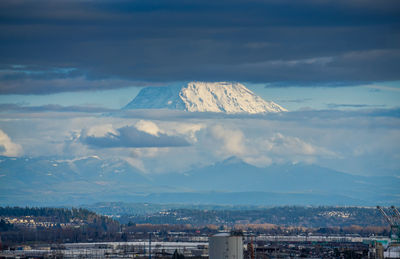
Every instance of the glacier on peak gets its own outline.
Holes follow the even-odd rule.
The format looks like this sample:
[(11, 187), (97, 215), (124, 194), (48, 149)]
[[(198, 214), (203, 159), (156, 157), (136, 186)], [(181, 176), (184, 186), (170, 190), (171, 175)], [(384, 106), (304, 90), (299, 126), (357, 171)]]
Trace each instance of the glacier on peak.
[(266, 101), (257, 95), (240, 83), (218, 82), (190, 82), (185, 85), (178, 87), (149, 87), (143, 88), (135, 98), (122, 109), (167, 109), (182, 110), (192, 112), (213, 112), (236, 113), (250, 113), (250, 114), (288, 111), (279, 105), (271, 101)]

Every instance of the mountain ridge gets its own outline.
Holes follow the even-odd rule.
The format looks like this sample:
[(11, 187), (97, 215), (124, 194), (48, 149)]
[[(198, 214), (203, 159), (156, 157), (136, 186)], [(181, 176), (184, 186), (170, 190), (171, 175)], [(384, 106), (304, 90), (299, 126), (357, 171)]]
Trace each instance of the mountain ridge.
[(182, 110), (192, 112), (204, 112), (239, 113), (247, 113), (251, 114), (266, 113), (274, 113), (287, 111), (286, 109), (271, 101), (266, 101), (257, 95), (240, 83), (218, 82), (201, 82), (193, 81), (179, 87), (175, 86), (171, 87), (149, 87), (143, 88), (135, 98), (123, 108), (124, 110), (131, 109), (167, 109)]
[(41, 204), (62, 205), (78, 205), (84, 203), (88, 204), (93, 202), (106, 201), (181, 203), (195, 203), (242, 204), (273, 205), (386, 205), (399, 204), (397, 188), (400, 184), (400, 178), (385, 176), (365, 176), (353, 175), (314, 165), (302, 164), (276, 164), (261, 168), (249, 164), (238, 158), (234, 157), (203, 167), (189, 170), (184, 173), (144, 174), (122, 159), (104, 159), (96, 157), (84, 157), (80, 159), (65, 160), (49, 157), (27, 158), (29, 157), (11, 158), (0, 156), (0, 204), (15, 205)]

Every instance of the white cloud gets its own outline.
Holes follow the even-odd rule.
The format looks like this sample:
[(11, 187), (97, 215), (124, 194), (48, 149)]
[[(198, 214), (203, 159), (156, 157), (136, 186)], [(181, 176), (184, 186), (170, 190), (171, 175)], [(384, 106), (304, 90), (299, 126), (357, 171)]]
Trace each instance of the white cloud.
[(245, 140), (244, 135), (240, 130), (236, 129), (230, 129), (225, 127), (221, 125), (215, 125), (210, 128), (210, 133), (213, 139), (216, 140), (215, 144), (211, 146), (221, 155), (224, 156), (240, 156), (246, 153), (246, 150), (244, 140)]
[(86, 130), (85, 134), (88, 136), (97, 137), (104, 137), (110, 134), (114, 135), (118, 135), (118, 133), (114, 128), (112, 124), (102, 124), (100, 125), (95, 125)]
[(143, 120), (139, 120), (135, 125), (135, 127), (139, 130), (154, 136), (159, 136), (159, 133), (163, 133), (158, 126), (154, 122), (150, 121)]
[(198, 141), (197, 137), (197, 133), (201, 130), (205, 128), (206, 128), (206, 124), (202, 123), (195, 123), (175, 122), (171, 122), (164, 125), (166, 130), (168, 134), (176, 134), (185, 136), (190, 142), (196, 142)]
[(316, 155), (316, 147), (304, 141), (297, 137), (285, 136), (280, 133), (276, 133), (267, 141), (266, 145), (268, 150), (275, 154), (282, 154), (289, 155), (287, 154), (298, 155)]
[(273, 136), (264, 141), (260, 141), (265, 148), (266, 153), (272, 158), (274, 162), (280, 163), (284, 162), (296, 163), (301, 162), (312, 163), (316, 161), (318, 157), (333, 157), (337, 155), (335, 153), (324, 148), (314, 145), (303, 140), (298, 137), (286, 136), (281, 133), (274, 133)]
[(296, 136), (291, 136), (278, 132), (269, 132), (262, 129), (266, 126), (242, 124), (244, 125), (230, 124), (227, 123), (222, 126), (221, 124), (210, 126), (208, 130), (208, 138), (202, 138), (198, 144), (213, 154), (218, 159), (224, 159), (231, 156), (235, 156), (240, 158), (250, 164), (261, 167), (270, 165), (274, 163), (314, 163), (320, 158), (339, 158), (336, 153), (326, 148), (308, 142)]
[(23, 150), (21, 145), (14, 143), (6, 133), (0, 129), (0, 154), (4, 156), (13, 157), (21, 156), (23, 154)]
[[(231, 123), (212, 125), (207, 129), (208, 134), (199, 141), (198, 145), (207, 150), (214, 155), (216, 159), (224, 159), (231, 156), (235, 156), (242, 159), (246, 162), (253, 165), (262, 167), (270, 165), (274, 163), (297, 163), (301, 162), (308, 163), (314, 163), (320, 158), (338, 158), (335, 152), (323, 147), (310, 143), (300, 137), (287, 135), (279, 132), (264, 130), (266, 126), (265, 121), (261, 121), (262, 125), (253, 125), (245, 123), (241, 124)], [(276, 130), (280, 128), (275, 126)]]

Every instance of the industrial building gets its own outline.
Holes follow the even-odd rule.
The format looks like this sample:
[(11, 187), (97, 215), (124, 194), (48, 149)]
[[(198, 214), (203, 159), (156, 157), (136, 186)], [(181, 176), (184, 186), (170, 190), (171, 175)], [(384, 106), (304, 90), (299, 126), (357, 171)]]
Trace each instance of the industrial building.
[(243, 259), (243, 236), (239, 233), (232, 232), (230, 233), (219, 233), (210, 237), (209, 240), (209, 259)]

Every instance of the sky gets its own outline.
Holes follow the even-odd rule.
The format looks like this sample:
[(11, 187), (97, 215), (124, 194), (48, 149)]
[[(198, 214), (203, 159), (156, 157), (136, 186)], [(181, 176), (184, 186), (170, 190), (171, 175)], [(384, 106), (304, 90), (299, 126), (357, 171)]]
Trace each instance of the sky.
[[(341, 0), (310, 0), (292, 1), (286, 0), (172, 1), (97, 1), (3, 0), (0, 4), (0, 154), (9, 157), (39, 157), (52, 155), (67, 158), (96, 155), (106, 159), (116, 157), (124, 159), (144, 173), (184, 172), (189, 169), (214, 163), (235, 156), (261, 168), (276, 163), (304, 163), (315, 164), (349, 173), (364, 175), (400, 175), (400, 112), (400, 3), (396, 0), (379, 1)], [(157, 86), (167, 87), (181, 85), (191, 80), (240, 82), (266, 100), (271, 100), (290, 110), (286, 114), (253, 116), (241, 115), (190, 114), (174, 111), (161, 111), (124, 112), (118, 111), (133, 99), (142, 88)]]

